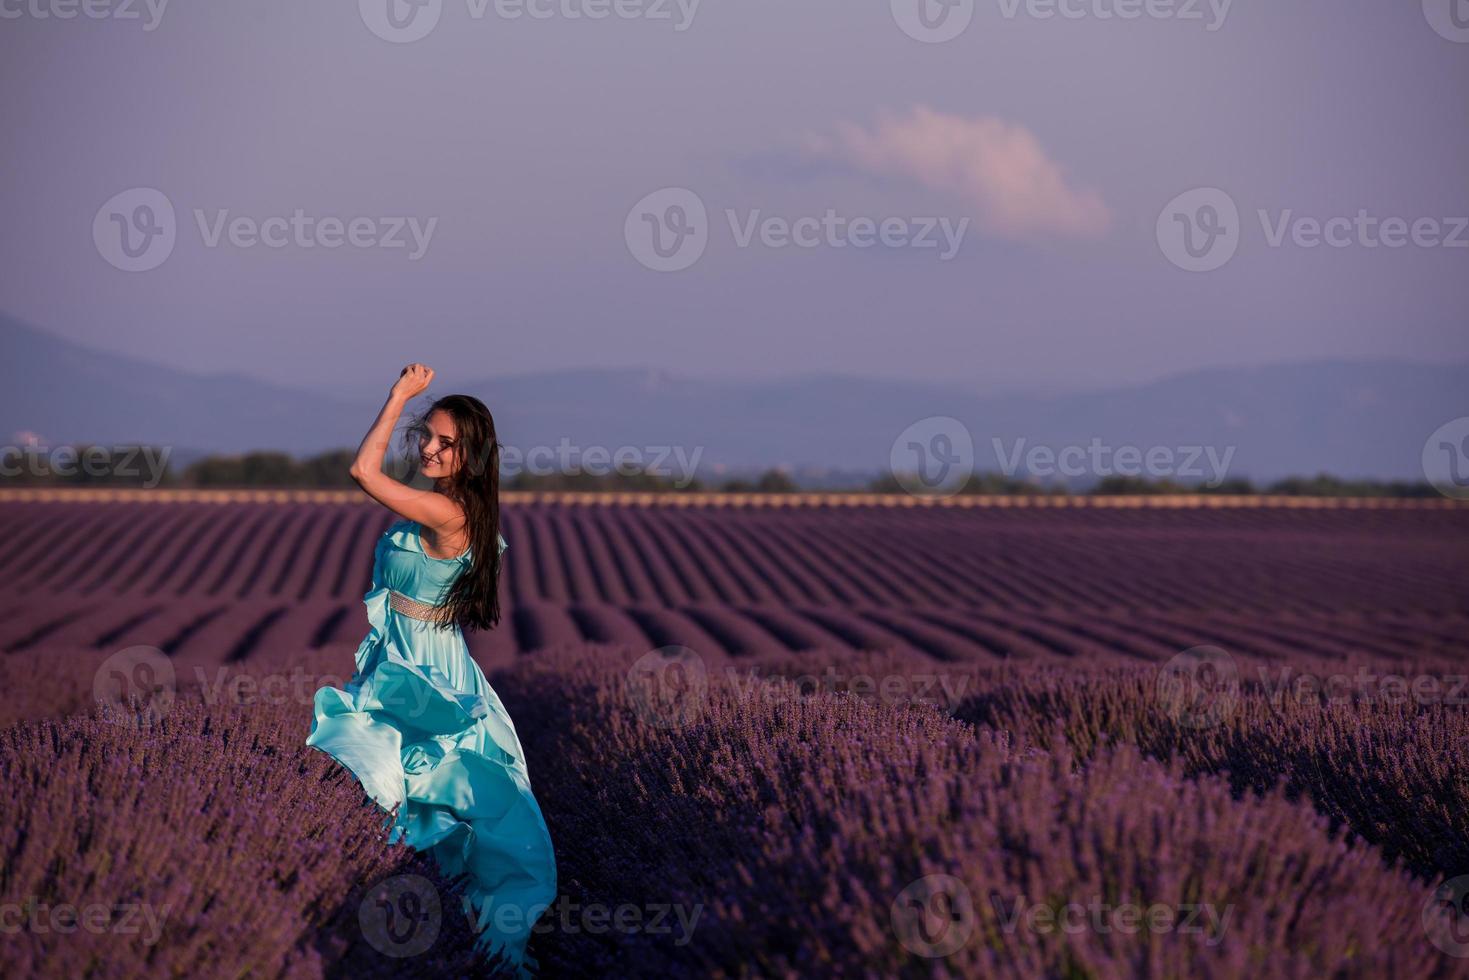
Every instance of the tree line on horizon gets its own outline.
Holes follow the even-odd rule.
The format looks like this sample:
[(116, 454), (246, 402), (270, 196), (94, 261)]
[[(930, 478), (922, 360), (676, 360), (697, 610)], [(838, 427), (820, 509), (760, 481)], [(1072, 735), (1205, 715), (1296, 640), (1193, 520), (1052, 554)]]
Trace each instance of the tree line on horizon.
[[(115, 487), (352, 489), (355, 485), (348, 472), (356, 452), (345, 448), (300, 458), (284, 452), (264, 450), (237, 454), (215, 454), (198, 459), (179, 469), (167, 465), (156, 477), (138, 466), (142, 450), (155, 459), (163, 457), (158, 447), (104, 447), (81, 444), (69, 447), (78, 459), (85, 452), (93, 462), (85, 468), (72, 463), (53, 469), (28, 465), (12, 450), (0, 455), (0, 487), (52, 486)], [(1440, 495), (1431, 484), (1421, 481), (1349, 479), (1322, 472), (1312, 476), (1293, 476), (1259, 485), (1246, 478), (1229, 478), (1214, 486), (1132, 476), (1107, 476), (1084, 488), (1038, 482), (997, 473), (972, 473), (955, 493), (975, 495), (1110, 495), (1179, 494), (1429, 498)], [(925, 493), (920, 482), (907, 475), (883, 474), (858, 487), (834, 488), (797, 480), (785, 467), (770, 467), (756, 475), (714, 480), (680, 480), (650, 472), (519, 474), (502, 478), (502, 490), (547, 492), (788, 493), (815, 491), (839, 493)]]

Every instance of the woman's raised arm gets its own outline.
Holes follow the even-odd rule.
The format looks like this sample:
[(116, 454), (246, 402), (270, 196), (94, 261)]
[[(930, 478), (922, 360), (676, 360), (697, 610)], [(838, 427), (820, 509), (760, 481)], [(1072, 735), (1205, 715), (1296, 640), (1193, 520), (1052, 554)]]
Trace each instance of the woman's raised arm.
[(362, 441), (349, 472), (354, 481), (372, 497), (401, 516), (432, 528), (437, 528), (460, 517), (458, 507), (441, 493), (409, 487), (383, 471), (382, 463), (389, 446), (393, 432), (408, 402), (426, 389), (435, 373), (425, 365), (414, 362), (403, 369), (374, 423)]

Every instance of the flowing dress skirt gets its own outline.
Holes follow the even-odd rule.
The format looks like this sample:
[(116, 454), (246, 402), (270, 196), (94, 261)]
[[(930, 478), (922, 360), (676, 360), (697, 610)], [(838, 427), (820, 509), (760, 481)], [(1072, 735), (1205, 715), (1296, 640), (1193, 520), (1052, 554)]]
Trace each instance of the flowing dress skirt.
[(524, 950), (537, 917), (554, 901), (557, 886), (554, 852), (544, 817), (531, 789), (524, 754), (510, 716), (467, 649), (458, 626), (447, 631), (397, 612), (388, 603), (388, 590), (376, 581), (365, 599), (372, 630), (356, 652), (357, 673), (344, 689), (326, 686), (315, 692), (313, 725), (306, 743), (330, 754), (358, 777), (367, 793), (386, 810), (399, 807), (391, 838), (433, 853), (446, 876), (467, 872), (473, 876), (465, 895), (465, 907), (479, 929), (481, 948), (502, 951), (526, 977), (537, 964)]

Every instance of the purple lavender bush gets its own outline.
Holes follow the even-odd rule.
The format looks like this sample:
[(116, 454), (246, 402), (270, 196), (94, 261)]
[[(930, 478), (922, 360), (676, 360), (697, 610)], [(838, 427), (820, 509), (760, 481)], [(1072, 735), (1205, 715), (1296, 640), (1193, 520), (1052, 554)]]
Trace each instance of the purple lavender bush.
[[(1042, 744), (1062, 743), (1086, 757), (1111, 740), (1131, 742), (1153, 757), (1179, 760), (1187, 774), (1224, 773), (1236, 791), (1265, 792), (1280, 784), (1287, 798), (1306, 797), (1332, 821), (1380, 847), (1386, 860), (1399, 860), (1427, 879), (1450, 878), (1469, 872), (1469, 777), (1462, 763), (1469, 748), (1469, 707), (1447, 696), (1454, 683), (1440, 684), (1442, 695), (1421, 700), (1368, 687), (1365, 698), (1347, 687), (1316, 693), (1280, 685), (1280, 673), (1271, 674), (1273, 688), (1246, 667), (1237, 699), (1213, 724), (1196, 727), (1170, 715), (1158, 699), (1156, 669), (1126, 668), (1107, 670), (1033, 668), (989, 673), (974, 684), (979, 693), (960, 704), (955, 716)], [(1429, 663), (1371, 667), (1380, 674), (1440, 678), (1464, 673), (1462, 668)], [(1295, 662), (1294, 677), (1315, 669), (1313, 676), (1352, 675), (1353, 664)]]
[[(1233, 977), (1462, 975), (1469, 964), (1447, 956), (1425, 939), (1420, 917), (1433, 889), (1387, 864), (1379, 850), (1332, 832), (1328, 818), (1274, 790), (1239, 800), (1223, 778), (1189, 775), (1182, 761), (1158, 762), (1128, 744), (1100, 746), (1083, 758), (1056, 737), (1044, 749), (1025, 738), (975, 727), (930, 708), (888, 705), (846, 694), (822, 694), (783, 702), (729, 686), (715, 670), (697, 703), (658, 707), (627, 681), (631, 652), (590, 648), (537, 656), (492, 679), (523, 728), (534, 779), (566, 872), (562, 891), (573, 913), (548, 923), (547, 963), (557, 970), (671, 975), (1202, 976)], [(1127, 931), (1111, 920), (1073, 932), (1047, 926), (1048, 916), (1069, 914), (1092, 921), (1130, 905), (1173, 919), (1168, 928)], [(629, 910), (622, 929), (589, 929), (573, 912), (591, 906)]]
[(489, 974), (468, 949), (468, 921), (457, 911), (455, 882), (444, 882), (420, 854), (386, 843), (383, 812), (366, 800), (354, 779), (325, 755), (304, 748), (300, 714), (294, 707), (207, 705), (196, 698), (180, 697), (162, 715), (110, 705), (63, 720), (19, 725), (0, 731), (0, 779), (8, 790), (0, 799), (0, 894), (9, 927), (0, 931), (0, 960), (14, 977), (265, 976), (314, 977), (337, 971), (366, 976), (401, 976), (404, 964), (363, 926), (363, 903), (396, 876), (416, 875), (432, 883), (443, 904), (435, 945), (415, 966), (445, 976)]

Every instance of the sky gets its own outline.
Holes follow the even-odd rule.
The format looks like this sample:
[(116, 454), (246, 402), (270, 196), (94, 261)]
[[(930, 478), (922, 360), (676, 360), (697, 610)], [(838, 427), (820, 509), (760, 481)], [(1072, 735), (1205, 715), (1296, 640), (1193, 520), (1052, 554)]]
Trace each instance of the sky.
[(651, 367), (691, 376), (760, 378), (820, 372), (1030, 391), (1129, 385), (1194, 368), (1340, 358), (1436, 362), (1469, 360), (1469, 119), (1469, 13), (1462, 0), (1233, 0), (805, 0), (349, 0), (208, 4), (187, 0), (0, 0), (0, 111), (5, 179), (0, 194), (0, 310), (80, 343), (194, 371), (234, 371), (295, 386), (355, 387), (415, 359), (479, 377), (576, 368)]

